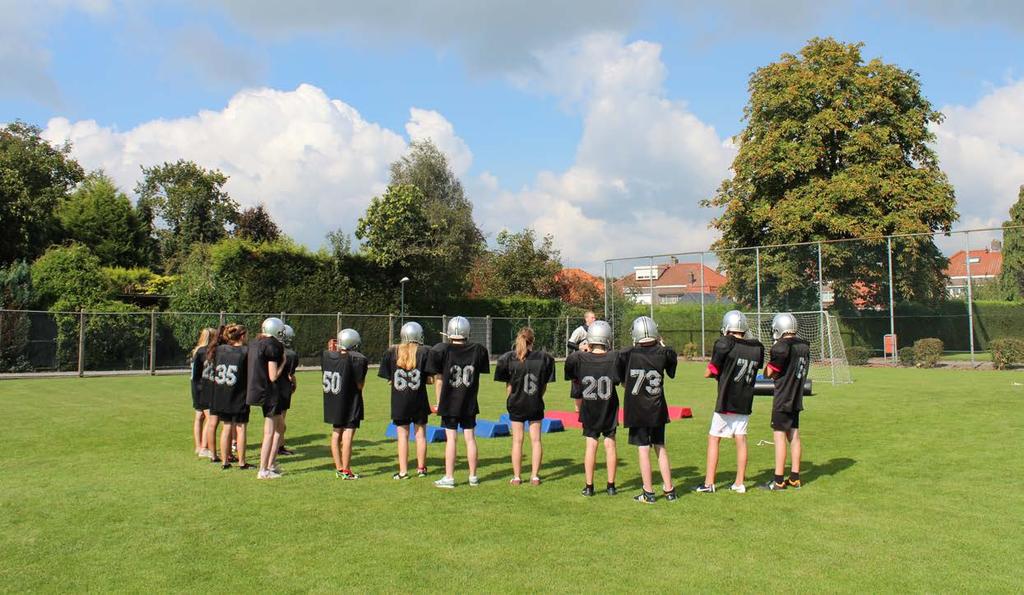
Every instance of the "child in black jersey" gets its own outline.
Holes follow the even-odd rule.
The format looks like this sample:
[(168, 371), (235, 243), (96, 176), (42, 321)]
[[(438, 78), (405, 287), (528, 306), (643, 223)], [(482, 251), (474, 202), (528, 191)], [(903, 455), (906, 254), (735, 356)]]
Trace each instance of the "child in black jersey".
[(204, 328), (200, 333), (198, 340), (191, 353), (191, 365), (190, 384), (194, 414), (193, 429), (195, 453), (200, 457), (213, 458), (213, 447), (206, 442), (206, 426), (210, 417), (210, 404), (211, 392), (204, 381), (207, 374), (208, 361), (206, 357), (207, 347), (218, 330), (210, 328)]
[(656, 501), (653, 485), (650, 451), (653, 446), (657, 455), (665, 498), (670, 501), (678, 499), (671, 478), (671, 467), (665, 444), (665, 425), (669, 423), (668, 410), (664, 392), (664, 380), (666, 376), (674, 378), (678, 360), (677, 354), (670, 348), (663, 345), (654, 320), (646, 316), (641, 316), (634, 321), (632, 331), (634, 346), (619, 353), (619, 377), (623, 379), (624, 389), (624, 424), (629, 430), (629, 443), (638, 447), (639, 463), (642, 480), (642, 492), (633, 499), (650, 505)]
[(504, 354), (498, 359), (494, 376), (495, 381), (506, 382), (507, 402), (512, 434), (512, 447), (511, 458), (513, 473), (510, 485), (521, 485), (522, 450), (524, 435), (524, 424), (528, 424), (532, 447), (531, 485), (540, 485), (539, 471), (542, 459), (541, 422), (544, 416), (544, 396), (547, 384), (554, 381), (555, 358), (546, 353), (533, 350), (535, 337), (532, 328), (521, 328), (515, 340), (515, 349)]
[[(779, 313), (772, 319), (773, 337), (776, 341), (770, 351), (770, 359), (766, 369), (766, 375), (774, 380), (774, 392), (771, 424), (775, 451), (774, 480), (761, 487), (774, 491), (789, 488), (799, 489), (801, 485), (800, 476), (800, 462), (802, 451), (802, 444), (799, 433), (799, 416), (803, 406), (804, 382), (810, 367), (810, 343), (797, 336), (798, 326), (796, 318), (791, 313)], [(791, 473), (788, 480), (784, 480), (787, 444), (789, 444), (791, 463)]]
[(715, 476), (718, 460), (720, 439), (725, 438), (735, 438), (737, 450), (737, 477), (731, 488), (734, 492), (745, 493), (746, 489), (744, 483), (747, 460), (747, 448), (746, 435), (753, 402), (753, 391), (757, 373), (764, 361), (764, 346), (755, 339), (746, 337), (749, 327), (746, 318), (741, 312), (734, 310), (726, 313), (723, 319), (722, 336), (714, 344), (712, 357), (705, 374), (705, 378), (716, 378), (718, 382), (718, 396), (708, 438), (706, 479), (703, 484), (694, 489), (698, 492), (711, 493), (715, 492)]
[(378, 376), (387, 380), (391, 388), (391, 418), (397, 430), (398, 471), (392, 479), (401, 480), (409, 478), (408, 467), (409, 425), (414, 426), (418, 478), (427, 476), (426, 457), (426, 426), (430, 410), (426, 386), (434, 381), (425, 371), (430, 351), (423, 343), (423, 328), (418, 322), (407, 322), (400, 329), (400, 344), (392, 347), (384, 354), (379, 369)]
[(295, 334), (293, 327), (286, 324), (284, 327), (283, 340), (285, 360), (285, 370), (276, 382), (279, 398), (278, 409), (281, 415), (281, 440), (278, 450), (278, 455), (288, 456), (294, 454), (285, 446), (285, 436), (287, 428), (287, 414), (291, 406), (291, 400), (296, 388), (296, 381), (295, 374), (298, 364), (298, 353), (292, 348)]
[(581, 351), (571, 353), (566, 360), (564, 373), (566, 380), (579, 382), (582, 401), (579, 412), (579, 419), (582, 424), (586, 443), (584, 466), (586, 483), (581, 493), (585, 496), (593, 496), (595, 492), (593, 486), (598, 438), (604, 437), (608, 481), (606, 490), (609, 495), (615, 495), (617, 491), (615, 484), (617, 453), (615, 437), (618, 423), (617, 418), (619, 402), (615, 386), (622, 383), (618, 374), (617, 353), (610, 351), (612, 332), (607, 322), (597, 320), (588, 329), (587, 339), (590, 349), (589, 353)]
[(323, 392), (324, 421), (332, 425), (331, 448), (337, 476), (344, 480), (356, 480), (361, 477), (351, 470), (352, 441), (364, 417), (363, 399), (362, 392), (368, 367), (367, 358), (356, 350), (362, 340), (354, 329), (343, 329), (338, 335), (337, 340), (330, 343), (327, 351), (323, 352), (321, 359)]
[(211, 343), (208, 357), (212, 364), (214, 389), (211, 407), (222, 424), (220, 443), (223, 459), (222, 468), (227, 469), (231, 467), (229, 459), (232, 439), (236, 441), (237, 449), (236, 454), (240, 469), (248, 469), (252, 467), (246, 463), (246, 433), (249, 420), (249, 407), (246, 403), (248, 365), (247, 364), (248, 350), (245, 344), (246, 330), (243, 325), (231, 324), (223, 327), (218, 335), (218, 339)]

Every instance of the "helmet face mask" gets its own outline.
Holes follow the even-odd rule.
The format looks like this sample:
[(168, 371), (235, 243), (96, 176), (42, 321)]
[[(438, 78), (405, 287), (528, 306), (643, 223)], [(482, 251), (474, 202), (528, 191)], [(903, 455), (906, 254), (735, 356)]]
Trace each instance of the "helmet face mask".
[(793, 314), (787, 312), (777, 314), (773, 317), (772, 324), (772, 336), (775, 341), (787, 334), (796, 334), (799, 329), (798, 322)]
[(611, 327), (606, 321), (598, 320), (589, 326), (587, 333), (586, 341), (590, 345), (600, 345), (607, 349), (611, 347), (612, 331)]
[(337, 345), (339, 349), (352, 350), (358, 348), (361, 343), (361, 338), (358, 332), (353, 329), (347, 328), (339, 332), (337, 336)]
[(264, 320), (261, 326), (261, 334), (274, 337), (283, 342), (284, 338), (285, 326), (284, 322), (280, 318), (274, 317), (269, 317)]
[(634, 320), (631, 332), (632, 339), (634, 344), (639, 344), (652, 343), (657, 341), (659, 337), (659, 332), (658, 327), (654, 320), (647, 316), (640, 316)]
[(731, 332), (736, 332), (746, 334), (750, 329), (746, 316), (738, 310), (731, 310), (723, 316), (721, 332), (724, 336)]
[(294, 339), (295, 333), (294, 329), (289, 325), (285, 324), (282, 336), (282, 340), (285, 345), (290, 347), (292, 344)]
[(407, 322), (400, 328), (400, 340), (402, 344), (411, 343), (424, 344), (424, 332), (422, 326), (416, 322)]
[(471, 327), (468, 319), (462, 316), (456, 316), (448, 321), (447, 330), (447, 335), (449, 339), (458, 340), (468, 340), (470, 335)]

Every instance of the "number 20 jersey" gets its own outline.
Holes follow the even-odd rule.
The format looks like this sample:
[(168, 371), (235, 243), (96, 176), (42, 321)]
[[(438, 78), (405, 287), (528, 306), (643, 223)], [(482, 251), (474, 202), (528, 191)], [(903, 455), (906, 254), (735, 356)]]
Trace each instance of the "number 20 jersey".
[(600, 354), (591, 352), (572, 352), (565, 361), (565, 379), (579, 382), (578, 397), (582, 399), (579, 420), (585, 429), (605, 432), (614, 429), (617, 425), (619, 401), (615, 385), (620, 384), (621, 380), (618, 374), (618, 354), (614, 350)]
[(428, 362), (427, 373), (439, 375), (443, 382), (439, 401), (438, 414), (444, 417), (465, 417), (474, 416), (479, 413), (478, 398), (480, 373), (490, 373), (488, 350), (480, 344), (472, 343), (457, 344), (453, 343), (440, 343), (432, 348)]
[(749, 415), (752, 411), (754, 388), (758, 372), (764, 362), (764, 347), (760, 342), (754, 339), (738, 338), (727, 335), (721, 337), (715, 342), (709, 368), (718, 381), (718, 395), (715, 411), (719, 413), (732, 413)]

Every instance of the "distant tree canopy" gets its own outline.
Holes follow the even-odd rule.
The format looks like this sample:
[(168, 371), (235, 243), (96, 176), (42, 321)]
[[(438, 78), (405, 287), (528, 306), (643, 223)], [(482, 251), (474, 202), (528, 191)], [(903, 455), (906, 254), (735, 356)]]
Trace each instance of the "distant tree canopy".
[[(954, 193), (930, 144), (935, 138), (929, 127), (943, 118), (922, 95), (917, 74), (876, 59), (864, 63), (859, 45), (818, 38), (811, 40), (797, 55), (785, 54), (778, 61), (758, 69), (749, 79), (750, 98), (744, 110), (746, 127), (735, 139), (739, 149), (732, 165), (735, 176), (723, 182), (707, 206), (725, 208), (712, 224), (722, 235), (713, 245), (728, 276), (727, 293), (749, 305), (755, 301), (755, 256), (753, 251), (729, 251), (740, 247), (908, 233), (948, 232), (957, 217)], [(870, 304), (884, 302), (885, 263), (885, 241), (828, 244), (823, 247), (824, 278), (832, 284), (838, 306), (848, 306), (858, 297)], [(791, 308), (808, 307), (817, 303), (817, 253), (813, 248), (768, 250), (761, 253), (762, 300), (766, 307)], [(900, 270), (895, 289), (898, 299), (928, 301), (944, 299), (944, 258), (930, 237), (901, 240), (894, 251), (894, 266)]]
[(234, 230), (234, 236), (258, 243), (274, 241), (281, 239), (282, 234), (280, 229), (264, 206), (261, 204), (243, 211), (238, 215)]
[(998, 282), (1002, 291), (1007, 299), (1016, 300), (1024, 299), (1024, 229), (1014, 229), (1009, 227), (1024, 225), (1024, 184), (1019, 189), (1018, 199), (1009, 211), (1010, 219), (1004, 223), (1003, 242), (1002, 252), (1003, 256), (1003, 263)]
[(66, 238), (88, 246), (93, 254), (97, 256), (103, 265), (124, 267), (147, 266), (152, 264), (155, 248), (151, 235), (150, 225), (145, 214), (138, 210), (124, 193), (120, 192), (110, 178), (100, 171), (88, 175), (84, 181), (60, 206), (57, 213)]
[(556, 278), (562, 268), (560, 253), (554, 246), (554, 237), (546, 234), (538, 243), (534, 229), (527, 228), (516, 234), (503, 229), (496, 238), (497, 248), (478, 257), (472, 272), (473, 294), (484, 297), (529, 296), (544, 298), (559, 298), (561, 289)]

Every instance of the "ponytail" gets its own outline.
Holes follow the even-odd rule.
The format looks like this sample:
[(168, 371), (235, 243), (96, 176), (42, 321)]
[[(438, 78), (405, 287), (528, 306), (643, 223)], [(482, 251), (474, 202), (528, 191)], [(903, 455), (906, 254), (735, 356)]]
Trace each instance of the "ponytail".
[(200, 348), (208, 346), (213, 337), (213, 335), (217, 333), (216, 329), (206, 327), (201, 330), (197, 342), (192, 350), (191, 354), (193, 359), (195, 358), (197, 353)]
[(515, 348), (516, 356), (519, 361), (524, 361), (531, 350), (534, 344), (535, 335), (533, 330), (528, 327), (523, 327), (518, 333), (515, 340)]
[(211, 363), (215, 361), (216, 351), (218, 346), (221, 342), (227, 327), (224, 325), (220, 325), (208, 344), (206, 355), (206, 360)]
[(416, 355), (419, 345), (416, 343), (404, 343), (397, 346), (397, 358), (396, 363), (397, 367), (407, 371), (416, 368)]
[(221, 325), (212, 338), (207, 348), (206, 359), (210, 362), (215, 362), (217, 347), (223, 343), (231, 343), (241, 340), (246, 334), (246, 329), (244, 325), (232, 323), (227, 325)]

